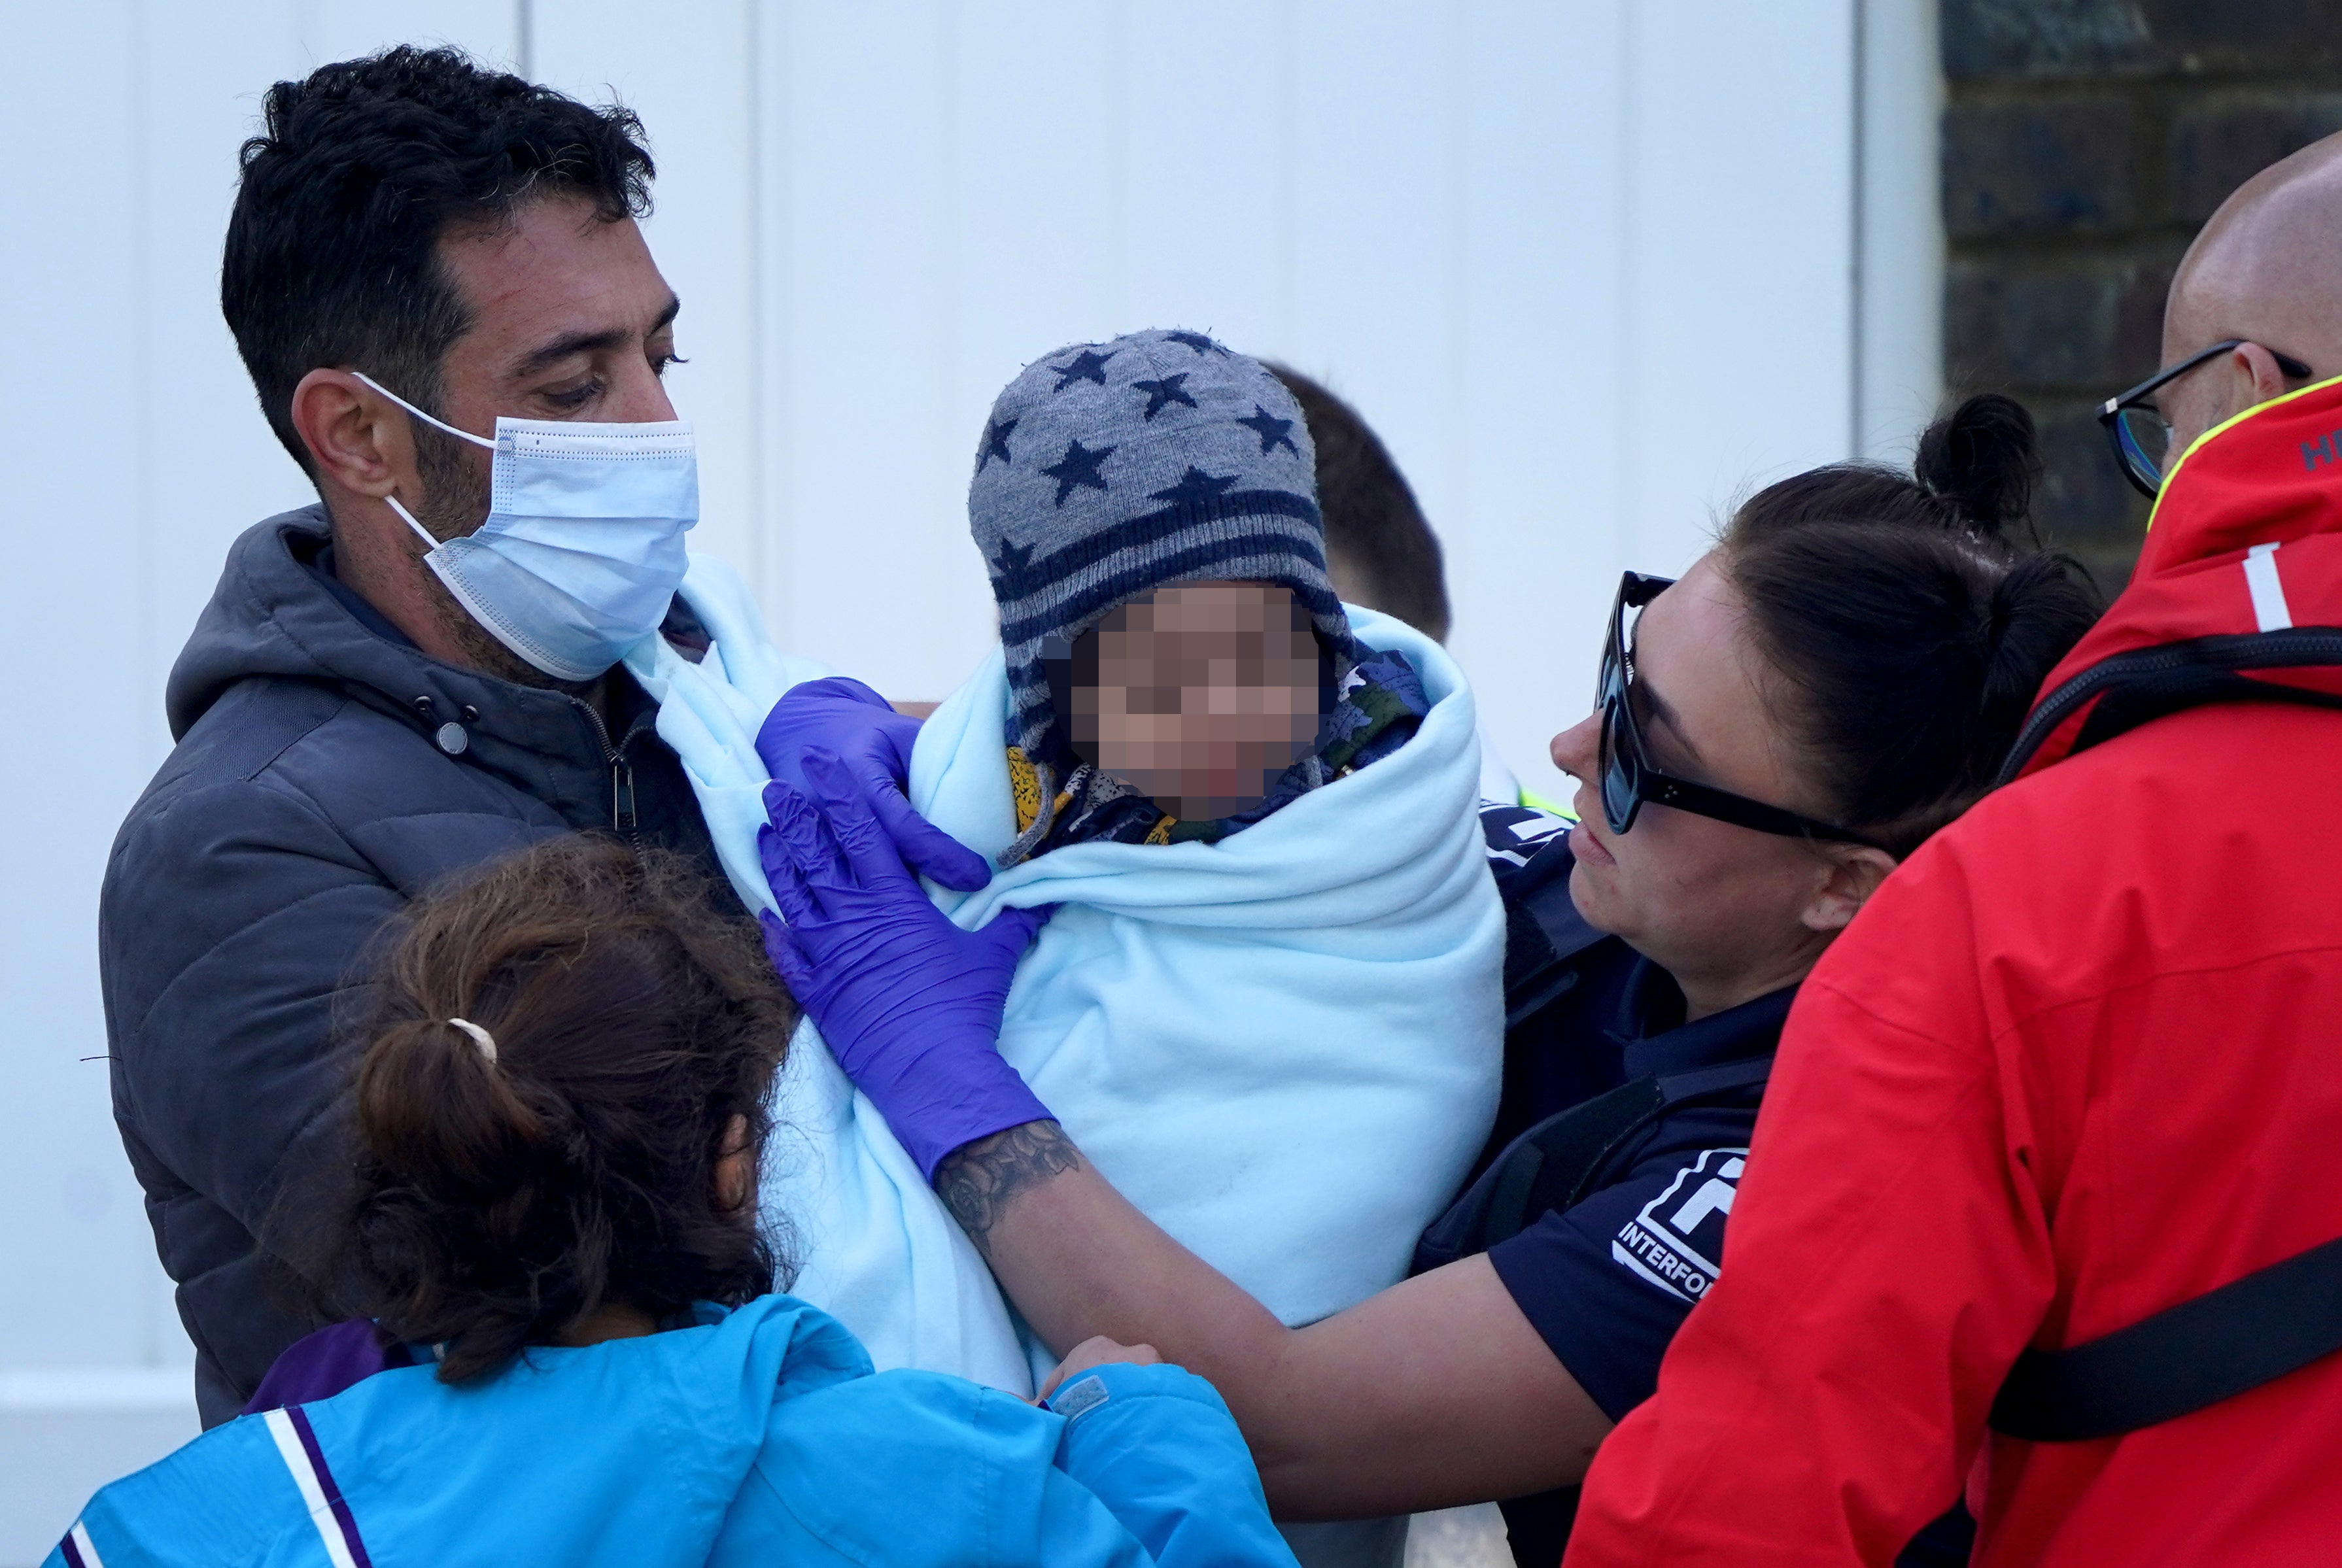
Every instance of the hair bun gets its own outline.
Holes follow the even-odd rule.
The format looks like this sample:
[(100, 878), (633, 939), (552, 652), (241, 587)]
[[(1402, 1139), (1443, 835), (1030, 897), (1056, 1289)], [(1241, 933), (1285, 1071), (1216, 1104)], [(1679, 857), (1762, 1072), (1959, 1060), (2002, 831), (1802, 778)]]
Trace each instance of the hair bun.
[(2048, 674), (2098, 618), (2104, 601), (2085, 566), (2060, 551), (2037, 551), (2019, 555), (1994, 586), (1985, 615), (1985, 639), (1989, 651), (1980, 710), (2005, 731), (2012, 743)]
[(1995, 393), (1968, 397), (1948, 416), (1931, 424), (1919, 441), (1914, 469), (1920, 485), (1950, 504), (1965, 524), (1982, 536), (1997, 538), (2030, 514), (2033, 493), (2042, 473), (2035, 424), (2027, 408), (2013, 399)]

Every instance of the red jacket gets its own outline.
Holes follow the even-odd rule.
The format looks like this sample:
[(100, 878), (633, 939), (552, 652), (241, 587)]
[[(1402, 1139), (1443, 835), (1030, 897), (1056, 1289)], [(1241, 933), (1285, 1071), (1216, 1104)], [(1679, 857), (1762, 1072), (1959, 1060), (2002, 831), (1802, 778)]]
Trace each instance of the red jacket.
[[(1591, 1468), (1567, 1564), (1883, 1563), (1967, 1488), (1981, 1522), (1978, 1564), (2327, 1564), (2342, 1560), (2342, 1354), (2183, 1418), (2100, 1442), (2032, 1444), (1987, 1432), (1987, 1408), (2019, 1352), (2088, 1341), (2342, 1233), (2342, 714), (2283, 703), (2196, 706), (2075, 753), (2082, 714), (2058, 727), (2020, 777), (1916, 852), (1816, 968), (1790, 1015), (1736, 1199), (1720, 1278), (1673, 1342), (1653, 1398), (1618, 1425)], [(2342, 622), (2342, 381), (2264, 404), (2194, 447), (2167, 483), (2133, 583), (2044, 690), (2122, 653), (2184, 639)]]

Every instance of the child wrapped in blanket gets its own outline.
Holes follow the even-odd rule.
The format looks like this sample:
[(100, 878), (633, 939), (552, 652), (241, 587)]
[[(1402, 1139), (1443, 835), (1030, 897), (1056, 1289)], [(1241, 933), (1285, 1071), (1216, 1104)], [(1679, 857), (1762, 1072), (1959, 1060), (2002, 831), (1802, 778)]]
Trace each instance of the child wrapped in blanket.
[[(1193, 333), (1143, 333), (1029, 370), (1003, 395), (986, 433), (969, 502), (975, 534), (990, 567), (1015, 712), (1008, 721), (1008, 764), (1021, 828), (1000, 864), (1077, 843), (1215, 843), (1406, 743), (1428, 708), (1421, 680), (1403, 651), (1369, 649), (1357, 641), (1326, 576), (1308, 432), (1283, 386), (1265, 368)], [(1014, 448), (1032, 454), (1020, 472)]]
[[(1019, 1334), (982, 1263), (926, 1185), (952, 1147), (1028, 1120), (1053, 1116), (1133, 1203), (1290, 1324), (1315, 1321), (1402, 1278), (1415, 1238), (1451, 1197), (1490, 1124), (1500, 1071), (1503, 923), (1474, 821), (1479, 758), (1469, 692), (1439, 645), (1393, 618), (1344, 609), (1327, 583), (1308, 431), (1288, 391), (1261, 365), (1197, 333), (1151, 331), (1053, 353), (1029, 366), (997, 399), (975, 453), (969, 514), (1001, 614), (1001, 649), (919, 729), (908, 764), (910, 807), (998, 868), (978, 892), (930, 891), (956, 924), (1021, 944), (1037, 908), (1055, 906), (1006, 996), (997, 1080), (936, 1085), (869, 1071), (841, 1037), (843, 1074), (793, 1079), (780, 1111), (811, 1156), (776, 1188), (804, 1241), (798, 1290), (851, 1324), (880, 1362), (945, 1367), (1015, 1388), (1048, 1351)], [(766, 857), (784, 920), (806, 914), (784, 868), (822, 832), (805, 802), (834, 771), (821, 751), (871, 756), (875, 734), (904, 734), (868, 689), (829, 680), (797, 687), (771, 712), (756, 747), (779, 784)], [(771, 943), (786, 976), (794, 957), (784, 930)], [(832, 1060), (800, 1042), (799, 1064)]]

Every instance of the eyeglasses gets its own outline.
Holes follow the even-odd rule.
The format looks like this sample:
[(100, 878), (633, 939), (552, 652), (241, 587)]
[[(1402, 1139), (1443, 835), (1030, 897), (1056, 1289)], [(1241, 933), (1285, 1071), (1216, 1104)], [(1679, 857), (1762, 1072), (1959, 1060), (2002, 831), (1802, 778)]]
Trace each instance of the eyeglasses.
[[(2168, 454), (2171, 429), (2157, 409), (2147, 401), (2160, 388), (2200, 365), (2246, 344), (2246, 339), (2229, 339), (2211, 345), (2174, 365), (2157, 371), (2154, 375), (2101, 405), (2097, 417), (2106, 431), (2124, 475), (2133, 487), (2151, 499), (2159, 494), (2164, 462)], [(2272, 356), (2283, 375), (2292, 379), (2308, 379), (2315, 374), (2307, 364), (2271, 349)]]
[(1612, 833), (1628, 833), (1644, 804), (1656, 804), (1768, 834), (1886, 847), (1845, 828), (1710, 786), (1666, 774), (1650, 766), (1629, 696), (1633, 667), (1627, 611), (1640, 611), (1676, 580), (1628, 572), (1623, 574), (1604, 653), (1596, 697), (1601, 717), (1599, 749), (1600, 790), (1605, 818)]

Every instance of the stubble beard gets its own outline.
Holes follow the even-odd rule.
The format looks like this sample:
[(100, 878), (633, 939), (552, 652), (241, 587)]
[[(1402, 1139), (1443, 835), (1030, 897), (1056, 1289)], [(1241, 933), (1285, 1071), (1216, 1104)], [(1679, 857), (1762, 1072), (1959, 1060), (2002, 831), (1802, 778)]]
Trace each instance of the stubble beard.
[[(491, 454), (432, 430), (417, 440), (417, 469), (425, 491), (416, 516), (435, 538), (444, 541), (473, 533), (485, 521), (493, 499)], [(602, 676), (578, 683), (552, 676), (522, 659), (481, 626), (455, 598), (428, 564), (417, 557), (414, 564), (424, 579), (425, 594), (437, 624), (462, 650), (467, 664), (495, 677), (521, 685), (558, 691), (582, 699), (600, 686)]]

